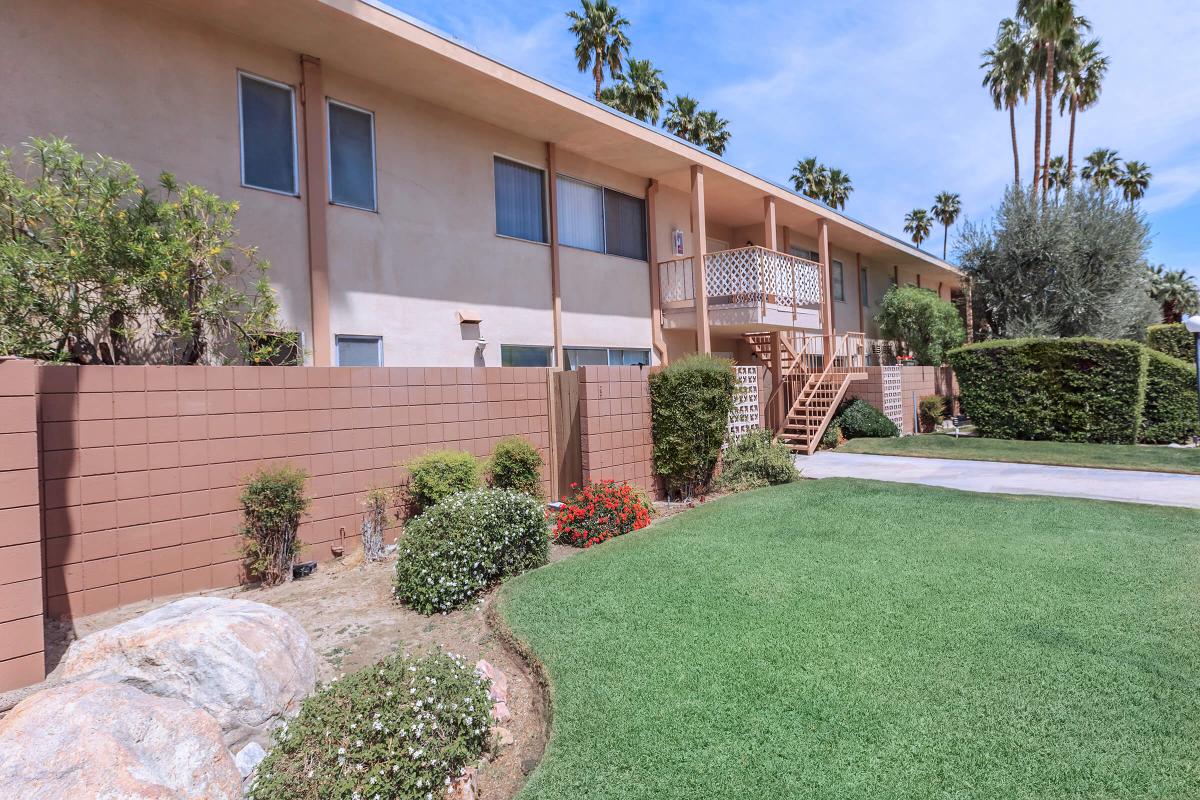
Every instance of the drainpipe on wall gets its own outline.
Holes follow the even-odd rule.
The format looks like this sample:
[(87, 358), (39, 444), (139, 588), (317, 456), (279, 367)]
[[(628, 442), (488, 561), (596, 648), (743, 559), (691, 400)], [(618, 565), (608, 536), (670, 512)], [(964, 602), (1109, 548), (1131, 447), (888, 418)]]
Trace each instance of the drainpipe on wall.
[(557, 149), (555, 143), (547, 143), (548, 189), (550, 226), (551, 280), (552, 302), (552, 320), (555, 364), (558, 369), (564, 368), (564, 357), (562, 339), (562, 313), (560, 259), (557, 204)]
[(661, 288), (657, 251), (657, 223), (656, 202), (659, 186), (657, 179), (650, 179), (646, 192), (647, 221), (649, 233), (648, 243), (651, 311), (651, 329), (652, 344), (661, 365), (666, 366), (668, 362), (668, 355), (662, 331)]
[(330, 328), (329, 271), (326, 221), (327, 211), (324, 145), (326, 140), (321, 65), (320, 59), (304, 54), (300, 56), (302, 77), (299, 95), (303, 118), (304, 138), (306, 219), (309, 257), (309, 273), (312, 333), (312, 357), (314, 366), (322, 367), (331, 366), (332, 337)]

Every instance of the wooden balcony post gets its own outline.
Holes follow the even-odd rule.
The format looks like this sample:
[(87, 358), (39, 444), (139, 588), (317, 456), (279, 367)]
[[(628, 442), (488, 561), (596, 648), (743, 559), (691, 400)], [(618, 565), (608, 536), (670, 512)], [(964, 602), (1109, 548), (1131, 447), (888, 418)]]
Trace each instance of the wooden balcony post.
[(700, 353), (711, 354), (711, 336), (708, 320), (706, 277), (705, 273), (706, 237), (705, 201), (704, 192), (704, 171), (701, 165), (691, 165), (691, 210), (693, 238), (693, 280), (695, 299), (697, 349)]
[(764, 247), (773, 251), (778, 251), (777, 235), (776, 212), (775, 198), (767, 195), (764, 199)]
[(312, 331), (312, 366), (327, 367), (332, 365), (332, 339), (330, 319), (329, 258), (328, 251), (326, 210), (328, 206), (325, 164), (326, 119), (322, 83), (321, 59), (303, 54), (300, 59), (302, 79), (300, 95), (302, 119), (304, 131), (305, 193), (309, 267), (310, 308)]
[(786, 412), (785, 405), (785, 391), (782, 385), (783, 378), (782, 359), (782, 333), (777, 330), (771, 333), (771, 351), (772, 359), (771, 366), (773, 381), (773, 392), (775, 396), (775, 407), (770, 410), (775, 431), (781, 431), (786, 421), (784, 417)]
[(661, 365), (666, 366), (668, 362), (668, 354), (664, 339), (662, 325), (662, 293), (660, 269), (658, 258), (657, 237), (657, 213), (656, 202), (659, 186), (657, 179), (650, 179), (646, 194), (648, 237), (648, 253), (650, 274), (652, 345), (656, 352)]
[(834, 324), (830, 249), (828, 221), (824, 219), (818, 219), (817, 228), (818, 252), (821, 266), (822, 284), (822, 305), (821, 309), (823, 336), (823, 359), (826, 365), (830, 364), (835, 354), (834, 349)]
[(859, 319), (860, 323), (859, 327), (860, 331), (865, 334), (865, 307), (862, 300), (863, 296), (863, 273), (861, 253), (856, 253), (856, 273), (857, 277), (856, 284), (858, 295), (857, 303), (859, 307)]

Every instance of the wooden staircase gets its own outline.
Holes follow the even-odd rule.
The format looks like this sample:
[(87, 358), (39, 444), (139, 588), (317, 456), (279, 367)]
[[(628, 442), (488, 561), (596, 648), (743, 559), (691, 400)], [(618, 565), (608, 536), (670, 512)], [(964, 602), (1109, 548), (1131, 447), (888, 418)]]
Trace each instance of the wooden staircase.
[[(865, 344), (862, 334), (842, 334), (834, 337), (834, 356), (827, 360), (821, 353), (808, 353), (810, 337), (803, 338), (798, 350), (786, 337), (781, 337), (781, 363), (783, 378), (774, 389), (766, 404), (770, 426), (781, 440), (793, 451), (810, 455), (815, 452), (823, 435), (853, 380), (865, 379)], [(770, 368), (772, 361), (772, 333), (754, 333), (743, 335), (755, 355)], [(779, 392), (784, 392), (783, 406), (787, 409), (782, 419), (771, 419), (777, 412)]]

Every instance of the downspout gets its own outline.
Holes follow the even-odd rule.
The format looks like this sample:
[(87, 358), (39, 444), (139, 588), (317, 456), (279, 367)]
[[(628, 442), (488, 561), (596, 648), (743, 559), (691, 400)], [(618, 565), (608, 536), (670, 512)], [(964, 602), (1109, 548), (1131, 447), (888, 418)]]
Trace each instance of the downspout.
[(321, 63), (320, 59), (307, 55), (300, 55), (301, 73), (300, 99), (304, 131), (305, 193), (312, 331), (312, 350), (313, 366), (327, 367), (332, 365), (332, 338), (330, 326), (330, 300), (327, 231), (327, 190), (324, 154), (326, 137)]
[(661, 365), (666, 366), (669, 361), (662, 329), (661, 290), (661, 280), (657, 250), (657, 225), (656, 202), (659, 186), (657, 179), (650, 179), (646, 192), (647, 221), (648, 225), (648, 248), (651, 310), (651, 335), (652, 345)]

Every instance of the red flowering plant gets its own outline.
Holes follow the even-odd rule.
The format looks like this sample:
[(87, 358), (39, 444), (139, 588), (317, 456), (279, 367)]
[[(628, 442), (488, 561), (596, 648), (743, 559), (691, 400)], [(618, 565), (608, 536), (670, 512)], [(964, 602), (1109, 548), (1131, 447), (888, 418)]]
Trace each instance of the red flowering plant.
[(614, 537), (647, 527), (650, 522), (652, 506), (646, 495), (628, 483), (606, 480), (581, 487), (572, 483), (572, 488), (577, 489), (576, 495), (558, 510), (553, 536), (558, 543), (587, 548)]

